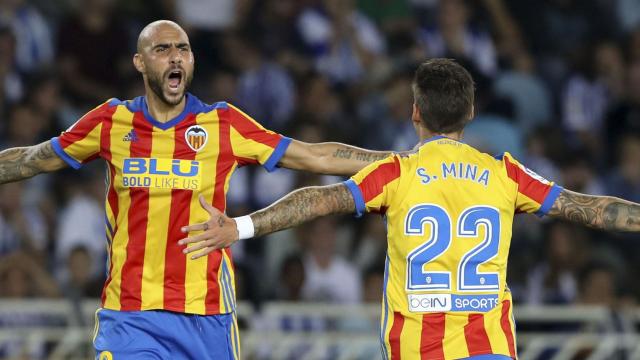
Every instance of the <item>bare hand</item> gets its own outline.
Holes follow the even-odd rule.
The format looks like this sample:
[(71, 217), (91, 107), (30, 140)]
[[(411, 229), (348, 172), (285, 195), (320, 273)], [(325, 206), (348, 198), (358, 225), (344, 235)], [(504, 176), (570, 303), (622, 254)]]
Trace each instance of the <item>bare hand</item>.
[(178, 243), (182, 245), (194, 244), (191, 246), (187, 246), (182, 252), (186, 254), (194, 252), (203, 249), (199, 253), (192, 255), (190, 259), (195, 259), (207, 255), (213, 251), (227, 247), (231, 245), (238, 240), (239, 235), (236, 227), (235, 220), (231, 219), (207, 202), (201, 194), (199, 200), (201, 205), (211, 216), (207, 222), (195, 224), (183, 227), (181, 230), (184, 234), (195, 231), (204, 231), (197, 235), (181, 239)]

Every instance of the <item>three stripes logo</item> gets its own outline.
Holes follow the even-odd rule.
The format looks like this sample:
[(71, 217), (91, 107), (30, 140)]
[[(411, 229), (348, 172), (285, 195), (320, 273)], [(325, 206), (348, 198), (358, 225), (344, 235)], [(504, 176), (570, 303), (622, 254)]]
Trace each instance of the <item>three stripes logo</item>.
[(206, 130), (202, 127), (198, 125), (193, 125), (186, 130), (185, 135), (185, 139), (190, 148), (196, 152), (203, 148), (206, 144), (208, 139), (208, 134)]

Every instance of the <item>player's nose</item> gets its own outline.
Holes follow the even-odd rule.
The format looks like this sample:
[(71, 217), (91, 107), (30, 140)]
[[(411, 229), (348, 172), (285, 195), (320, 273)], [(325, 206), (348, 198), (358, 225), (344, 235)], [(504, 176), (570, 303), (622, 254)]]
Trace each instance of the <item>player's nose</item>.
[(182, 52), (176, 47), (172, 47), (170, 51), (171, 51), (169, 59), (172, 64), (177, 64), (182, 63), (183, 59), (182, 58)]

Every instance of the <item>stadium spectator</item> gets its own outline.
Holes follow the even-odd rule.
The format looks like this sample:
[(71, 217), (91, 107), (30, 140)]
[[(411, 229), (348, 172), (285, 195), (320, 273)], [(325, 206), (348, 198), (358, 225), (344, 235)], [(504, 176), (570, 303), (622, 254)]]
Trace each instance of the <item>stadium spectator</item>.
[(640, 135), (631, 133), (622, 137), (619, 142), (619, 150), (615, 169), (611, 175), (607, 177), (607, 192), (616, 196), (625, 196), (630, 199), (635, 200), (640, 200), (640, 166), (637, 165), (640, 163)]
[(305, 281), (302, 291), (303, 297), (306, 301), (327, 302), (345, 304), (351, 304), (358, 303), (362, 296), (361, 279), (355, 267), (336, 253), (337, 229), (337, 224), (334, 218), (323, 218), (309, 224), (305, 232), (307, 249), (304, 254)]
[(387, 245), (386, 237), (387, 233), (383, 222), (376, 217), (370, 217), (364, 220), (362, 234), (354, 245), (356, 250), (353, 252), (352, 261), (358, 268), (363, 275), (366, 271), (375, 267), (384, 261)]
[(233, 65), (239, 73), (237, 81), (237, 93), (235, 97), (238, 101), (238, 105), (254, 118), (265, 119), (261, 122), (267, 127), (276, 131), (281, 131), (286, 128), (294, 110), (296, 89), (294, 81), (286, 70), (278, 64), (267, 59), (261, 54), (258, 44), (245, 37), (227, 35), (223, 41), (228, 65)]
[(8, 24), (12, 29), (16, 37), (16, 64), (19, 70), (23, 73), (27, 73), (32, 72), (45, 65), (50, 65), (54, 59), (53, 45), (51, 36), (52, 30), (49, 24), (42, 15), (37, 7), (35, 7), (26, 0), (10, 0), (0, 2), (0, 23)]
[(15, 63), (15, 58), (16, 40), (13, 32), (8, 26), (0, 24), (0, 114), (6, 114), (8, 106), (18, 101), (22, 98), (24, 89), (23, 81), (17, 70)]
[(497, 60), (495, 47), (492, 37), (485, 29), (472, 25), (470, 21), (471, 17), (470, 9), (464, 0), (444, 0), (439, 2), (437, 20), (437, 25), (423, 27), (418, 34), (426, 49), (426, 57), (450, 57), (467, 61), (475, 65), (484, 76), (494, 76), (497, 70)]
[(625, 97), (611, 107), (607, 115), (605, 123), (605, 142), (608, 155), (608, 166), (614, 164), (616, 156), (616, 151), (623, 137), (629, 134), (640, 134), (640, 62), (632, 64), (628, 69), (627, 73)]
[(61, 293), (55, 281), (42, 266), (40, 262), (27, 252), (18, 251), (9, 255), (2, 257), (0, 263), (0, 298), (22, 299), (33, 298), (54, 298), (59, 297)]
[(606, 112), (610, 104), (615, 103), (623, 96), (624, 86), (624, 65), (619, 48), (606, 42), (590, 45), (584, 52), (575, 54), (575, 65), (574, 72), (568, 80), (562, 97), (563, 124), (573, 137), (577, 145), (583, 144), (597, 161), (602, 161), (602, 143), (603, 139), (601, 135), (605, 127), (604, 123)]
[(65, 204), (61, 207), (57, 219), (54, 246), (55, 277), (61, 281), (68, 281), (73, 274), (69, 273), (68, 259), (72, 256), (72, 252), (76, 249), (81, 248), (88, 253), (90, 267), (83, 269), (91, 279), (102, 279), (105, 272), (105, 264), (107, 257), (106, 248), (101, 240), (105, 238), (104, 199), (104, 174), (101, 168), (91, 168), (87, 174), (77, 179), (69, 179), (65, 185)]
[(37, 261), (43, 261), (47, 259), (45, 252), (49, 244), (48, 231), (47, 224), (43, 215), (39, 208), (26, 202), (26, 196), (24, 192), (25, 184), (21, 183), (13, 183), (0, 187), (0, 255), (9, 255), (14, 252), (21, 250), (36, 258)]
[(514, 107), (514, 119), (517, 125), (524, 134), (531, 132), (534, 128), (549, 122), (552, 117), (552, 101), (550, 92), (542, 80), (536, 72), (534, 58), (524, 49), (519, 49), (510, 59), (510, 68), (500, 71), (497, 76), (494, 85), (494, 90), (496, 95), (509, 99), (512, 103)]
[(569, 304), (575, 301), (578, 295), (578, 280), (577, 275), (579, 270), (587, 260), (589, 241), (585, 231), (569, 223), (555, 221), (547, 225), (547, 229), (544, 239), (544, 254), (540, 263), (533, 267), (529, 274), (526, 290), (525, 302), (530, 305), (553, 304)]
[(308, 7), (302, 11), (298, 19), (298, 30), (309, 52), (313, 58), (318, 71), (329, 78), (333, 83), (350, 84), (363, 79), (366, 73), (385, 52), (385, 42), (376, 25), (355, 7), (355, 0), (323, 0), (320, 7)]
[(411, 149), (419, 141), (411, 124), (407, 119), (411, 116), (411, 74), (400, 72), (395, 74), (391, 74), (383, 84), (381, 91), (375, 91), (361, 101), (358, 110), (358, 115), (362, 122), (362, 146), (379, 149), (390, 148), (399, 151)]
[(120, 81), (124, 74), (131, 73), (131, 61), (129, 57), (132, 46), (123, 23), (117, 17), (117, 10), (112, 0), (81, 0), (75, 12), (67, 16), (59, 26), (57, 44), (58, 66), (65, 87), (66, 95), (79, 109), (80, 114), (118, 93)]
[(298, 254), (294, 253), (286, 257), (280, 265), (280, 270), (274, 296), (275, 299), (283, 301), (303, 301), (302, 290), (306, 279), (305, 270), (302, 257)]
[[(98, 298), (101, 294), (104, 281), (104, 277), (98, 277), (93, 274), (91, 270), (96, 262), (103, 263), (100, 259), (95, 259), (87, 248), (82, 245), (77, 245), (69, 251), (65, 260), (69, 275), (67, 279), (62, 284), (62, 290), (65, 296), (69, 298), (75, 302), (79, 302), (86, 298)], [(104, 275), (104, 270), (101, 275)]]

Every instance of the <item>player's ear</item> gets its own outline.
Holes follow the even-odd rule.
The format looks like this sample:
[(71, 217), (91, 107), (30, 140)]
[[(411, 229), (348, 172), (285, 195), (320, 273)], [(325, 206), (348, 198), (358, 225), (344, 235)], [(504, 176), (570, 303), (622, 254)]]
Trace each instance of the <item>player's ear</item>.
[(471, 122), (473, 120), (475, 113), (475, 108), (473, 104), (472, 103), (470, 113), (469, 115), (468, 122)]
[(145, 65), (141, 55), (138, 53), (136, 53), (133, 57), (133, 64), (137, 71), (144, 74), (145, 72)]
[(417, 106), (415, 102), (414, 102), (412, 107), (413, 107), (411, 120), (412, 120), (414, 126), (421, 126), (422, 124), (422, 119), (419, 111)]

